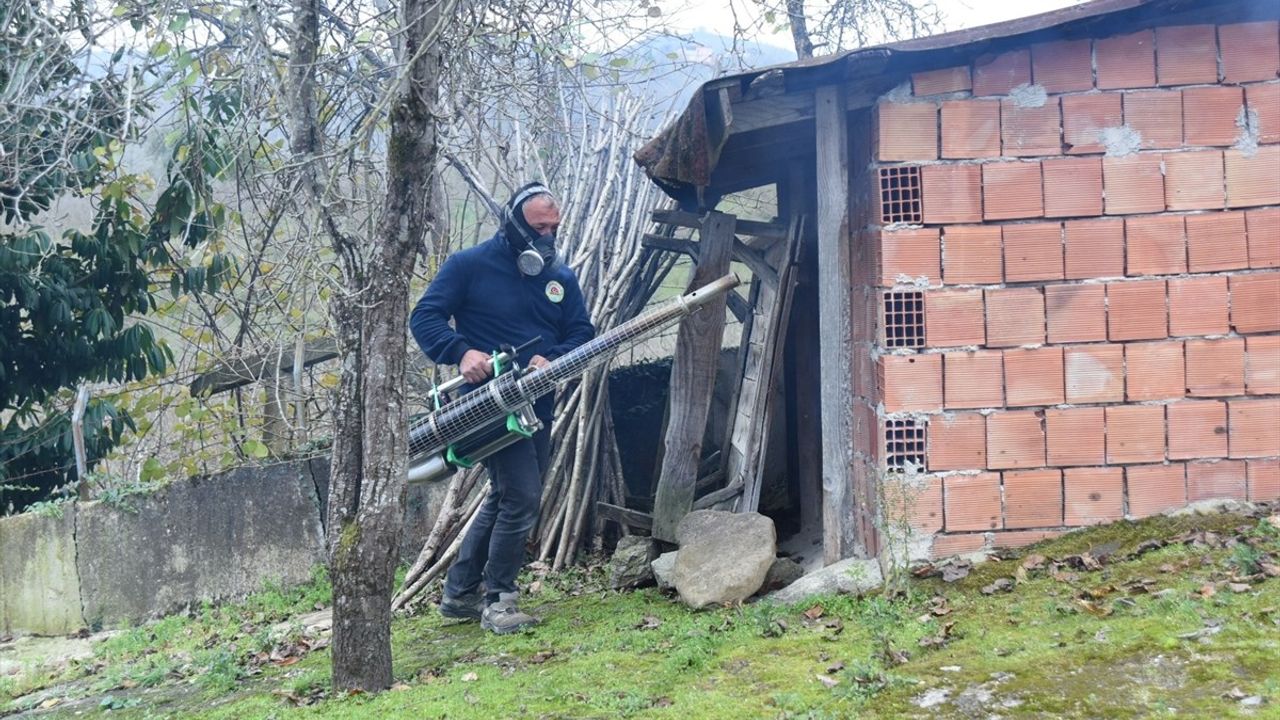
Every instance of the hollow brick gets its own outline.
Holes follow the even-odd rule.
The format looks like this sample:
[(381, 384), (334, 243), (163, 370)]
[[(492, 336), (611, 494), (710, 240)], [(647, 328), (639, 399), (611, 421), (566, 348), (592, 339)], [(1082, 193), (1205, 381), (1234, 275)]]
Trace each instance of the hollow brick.
[(1062, 536), (1062, 531), (1036, 530), (1019, 530), (993, 533), (993, 547), (998, 548), (1018, 548)]
[(1101, 215), (1103, 211), (1102, 176), (1102, 158), (1062, 158), (1045, 160), (1042, 164), (1043, 174), (1044, 210), (1045, 217), (1084, 217)]
[(1123, 106), (1125, 124), (1141, 135), (1140, 149), (1170, 149), (1180, 147), (1183, 142), (1183, 114), (1182, 93), (1178, 90), (1151, 90), (1124, 93)]
[(942, 356), (937, 354), (922, 355), (885, 355), (881, 357), (881, 389), (884, 406), (887, 412), (928, 412), (941, 410), (943, 397), (942, 378)]
[(969, 226), (948, 226), (943, 231), (943, 240), (945, 249), (943, 263), (943, 281), (949, 284), (997, 284), (1003, 280), (1002, 235), (1000, 226), (973, 225)]
[(1015, 87), (1031, 83), (1030, 51), (1026, 49), (1019, 49), (993, 56), (989, 55), (981, 57), (975, 62), (972, 73), (973, 85), (973, 96), (1005, 95)]
[(1277, 20), (1224, 25), (1218, 27), (1218, 35), (1221, 48), (1221, 57), (1223, 80), (1230, 83), (1273, 80), (1280, 74), (1280, 33)]
[(1272, 83), (1246, 86), (1245, 90), (1247, 107), (1257, 116), (1258, 142), (1265, 144), (1270, 144), (1280, 142), (1280, 84)]
[(1244, 94), (1240, 87), (1190, 87), (1183, 90), (1184, 143), (1190, 146), (1229, 146), (1234, 144), (1240, 132), (1236, 122), (1244, 105)]
[(1233, 458), (1251, 458), (1280, 456), (1280, 397), (1237, 399), (1228, 401), (1229, 445), (1229, 456)]
[(1045, 339), (1044, 297), (1038, 288), (1002, 288), (984, 291), (987, 311), (987, 344), (991, 347), (1011, 347), (1043, 343)]
[(1045, 410), (1045, 419), (1047, 443), (1047, 465), (1062, 467), (1073, 466), (1100, 465), (1106, 463), (1104, 409), (1100, 407), (1051, 409)]
[(1280, 500), (1280, 460), (1247, 460), (1248, 499), (1253, 502), (1272, 502)]
[(1116, 277), (1124, 275), (1124, 225), (1121, 219), (1068, 220), (1064, 227), (1065, 261), (1065, 276), (1069, 279)]
[(1012, 100), (1001, 100), (1001, 134), (1003, 155), (1017, 157), (1057, 155), (1062, 153), (1062, 123), (1058, 98), (1051, 98), (1042, 106), (1023, 106)]
[(1122, 464), (1160, 462), (1164, 460), (1166, 444), (1164, 406), (1154, 405), (1121, 405), (1106, 407), (1106, 451), (1108, 464)]
[(1080, 91), (1091, 89), (1093, 85), (1092, 54), (1091, 41), (1087, 39), (1077, 40), (1056, 41), (1031, 45), (1032, 63), (1032, 76), (1035, 83), (1044, 87), (1047, 93), (1058, 93)]
[(1161, 212), (1165, 210), (1164, 197), (1164, 179), (1160, 155), (1141, 154), (1124, 157), (1103, 157), (1103, 175), (1105, 199), (1105, 214), (1112, 215)]
[(1044, 213), (1041, 168), (1038, 162), (999, 162), (982, 164), (982, 172), (984, 220), (994, 220), (1041, 217)]
[(1228, 314), (1228, 293), (1227, 278), (1222, 276), (1176, 278), (1169, 281), (1170, 334), (1175, 337), (1225, 334), (1229, 331)]
[(987, 533), (963, 533), (961, 534), (938, 534), (933, 537), (930, 552), (931, 557), (937, 559), (974, 553), (984, 550), (987, 546)]
[(986, 417), (977, 413), (951, 413), (930, 418), (928, 428), (928, 468), (931, 472), (959, 470), (980, 470), (986, 468)]
[(1246, 348), (1246, 370), (1245, 381), (1247, 395), (1258, 395), (1280, 394), (1280, 335), (1268, 335), (1264, 336), (1253, 336), (1245, 338)]
[(942, 141), (942, 158), (951, 159), (999, 157), (1001, 153), (1000, 136), (1000, 101), (988, 99), (966, 99), (942, 102), (941, 115)]
[(1063, 279), (1063, 244), (1061, 223), (1032, 223), (1003, 226), (1003, 236), (1005, 281), (1018, 282)]
[(1227, 404), (1220, 401), (1191, 401), (1173, 402), (1167, 406), (1168, 456), (1170, 460), (1179, 460), (1226, 457), (1228, 452)]
[(1004, 365), (1006, 404), (1011, 407), (1038, 406), (1060, 404), (1065, 402), (1063, 358), (1062, 348), (1013, 349), (1005, 351)]
[(948, 410), (957, 409), (999, 408), (1004, 406), (1003, 371), (1003, 353), (998, 351), (947, 352), (944, 361), (945, 406)]
[(921, 168), (923, 221), (928, 224), (945, 224), (979, 222), (983, 220), (982, 205), (981, 170), (977, 165), (929, 165)]
[(1150, 280), (1124, 283), (1107, 283), (1108, 313), (1108, 337), (1111, 341), (1165, 338), (1168, 334), (1167, 323), (1165, 282), (1161, 280)]
[(1157, 80), (1159, 85), (1180, 85), (1214, 83), (1218, 80), (1216, 29), (1213, 25), (1156, 27)]
[(1126, 373), (1125, 382), (1127, 399), (1132, 402), (1184, 398), (1187, 386), (1185, 370), (1184, 346), (1182, 342), (1157, 342), (1153, 343), (1129, 343), (1124, 346)]
[(1124, 519), (1124, 473), (1121, 467), (1081, 467), (1064, 469), (1064, 524), (1072, 526), (1092, 525)]
[(1061, 97), (1063, 140), (1069, 154), (1079, 154), (1102, 153), (1106, 149), (1102, 142), (1102, 132), (1109, 128), (1116, 128), (1124, 125), (1121, 93), (1101, 93), (1103, 94), (1070, 95)]
[(1231, 276), (1229, 282), (1231, 297), (1231, 325), (1238, 333), (1260, 333), (1280, 330), (1280, 271), (1255, 274)]
[(1195, 397), (1218, 397), (1244, 395), (1244, 338), (1227, 338), (1211, 340), (1188, 340), (1185, 344), (1186, 370), (1186, 387), (1189, 395)]
[(1125, 219), (1126, 275), (1141, 276), (1186, 273), (1186, 247), (1184, 217), (1179, 215), (1157, 215)]
[(1003, 527), (1000, 474), (988, 472), (965, 476), (957, 475), (943, 478), (946, 525), (947, 532), (971, 530), (991, 530)]
[(1192, 151), (1179, 153), (1168, 153), (1164, 154), (1165, 174), (1165, 205), (1170, 210), (1222, 209), (1225, 204), (1225, 182), (1223, 156), (1220, 151)]
[(1246, 211), (1246, 221), (1248, 244), (1249, 267), (1255, 269), (1271, 267), (1280, 267), (1280, 208), (1264, 208)]
[(877, 159), (886, 162), (938, 159), (938, 133), (937, 104), (927, 103), (883, 103), (877, 106)]
[(1247, 499), (1247, 468), (1243, 461), (1223, 460), (1210, 463), (1188, 463), (1186, 468), (1187, 480), (1187, 497), (1189, 504), (1204, 500), (1230, 498), (1241, 500)]
[(934, 228), (900, 230), (881, 233), (881, 283), (886, 286), (893, 286), (903, 277), (913, 281), (917, 278), (923, 277), (928, 279), (930, 284), (937, 283), (941, 276), (940, 261), (941, 248), (939, 230)]
[(987, 417), (987, 463), (989, 469), (1009, 469), (1043, 467), (1046, 459), (1045, 437), (1040, 413), (1035, 411), (1009, 411), (993, 413)]
[(1266, 205), (1280, 205), (1280, 182), (1276, 181), (1280, 173), (1280, 145), (1265, 145), (1248, 154), (1234, 149), (1225, 151), (1225, 166), (1227, 197), (1227, 206), (1231, 208), (1250, 207)]
[(982, 290), (956, 290), (930, 291), (925, 295), (926, 329), (927, 344), (931, 347), (950, 347), (985, 344), (985, 316)]
[(926, 96), (965, 91), (971, 89), (971, 80), (968, 65), (931, 70), (912, 74), (913, 91), (916, 96)]
[(1186, 216), (1186, 230), (1189, 271), (1195, 273), (1249, 268), (1246, 222), (1246, 213), (1237, 211)]
[(1067, 403), (1093, 403), (1120, 402), (1124, 400), (1125, 387), (1124, 346), (1107, 344), (1064, 348), (1065, 395)]
[(1155, 86), (1154, 32), (1149, 29), (1137, 32), (1095, 40), (1096, 84), (1099, 89), (1139, 88)]
[(916, 487), (904, 488), (903, 500), (906, 505), (905, 517), (914, 532), (924, 534), (934, 533), (942, 530), (944, 514), (942, 502), (942, 479), (937, 477), (928, 477)]
[(1051, 285), (1045, 287), (1045, 299), (1048, 343), (1057, 343), (1101, 341), (1107, 337), (1105, 285), (1100, 284), (1084, 284), (1080, 285)]
[(1186, 506), (1187, 502), (1186, 485), (1186, 466), (1180, 462), (1168, 465), (1150, 465), (1125, 467), (1128, 514), (1134, 518), (1146, 517)]
[(1057, 527), (1063, 523), (1062, 475), (1059, 469), (1038, 469), (1034, 470), (1012, 471), (1003, 473), (1005, 509), (1005, 528)]

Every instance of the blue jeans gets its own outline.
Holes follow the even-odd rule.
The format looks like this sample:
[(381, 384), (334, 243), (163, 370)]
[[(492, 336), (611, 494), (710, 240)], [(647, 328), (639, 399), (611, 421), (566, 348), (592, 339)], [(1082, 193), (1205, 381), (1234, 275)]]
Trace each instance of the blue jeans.
[(445, 584), (445, 594), (451, 597), (461, 597), (475, 592), (483, 578), (486, 589), (485, 603), (497, 602), (499, 593), (517, 592), (516, 580), (524, 560), (526, 539), (537, 521), (542, 490), (542, 474), (549, 462), (550, 421), (544, 421), (544, 427), (530, 439), (518, 441), (483, 461), (490, 475), (490, 490), (462, 544), (457, 558), (448, 571)]

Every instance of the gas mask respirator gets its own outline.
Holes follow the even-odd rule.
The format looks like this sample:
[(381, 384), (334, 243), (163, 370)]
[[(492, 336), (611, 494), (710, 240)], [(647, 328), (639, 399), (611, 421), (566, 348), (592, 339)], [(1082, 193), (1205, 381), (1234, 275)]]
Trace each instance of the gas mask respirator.
[(541, 183), (531, 183), (521, 187), (503, 209), (503, 217), (502, 230), (512, 251), (516, 256), (516, 264), (521, 273), (530, 277), (538, 276), (548, 269), (556, 267), (558, 260), (555, 244), (555, 233), (540, 234), (533, 229), (524, 217), (523, 206), (530, 199), (539, 195), (550, 195), (550, 191)]

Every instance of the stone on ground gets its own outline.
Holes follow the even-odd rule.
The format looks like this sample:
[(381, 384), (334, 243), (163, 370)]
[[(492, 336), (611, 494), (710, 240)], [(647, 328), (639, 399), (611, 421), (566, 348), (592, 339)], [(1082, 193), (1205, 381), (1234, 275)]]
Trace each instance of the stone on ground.
[(803, 577), (805, 573), (804, 567), (790, 558), (776, 558), (770, 567), (759, 592), (767, 592), (786, 587)]
[(627, 589), (640, 587), (651, 583), (655, 579), (650, 565), (657, 553), (655, 543), (651, 538), (639, 536), (626, 536), (620, 540), (608, 564), (611, 589)]
[(782, 603), (797, 602), (813, 595), (838, 593), (855, 594), (867, 591), (879, 586), (883, 581), (878, 561), (874, 559), (849, 558), (808, 574), (784, 588), (769, 594), (767, 598)]
[(660, 555), (651, 562), (651, 568), (658, 587), (662, 590), (675, 590), (674, 578), (675, 568), (678, 551), (670, 551)]
[(674, 583), (682, 601), (694, 609), (744, 600), (759, 590), (774, 560), (776, 552), (776, 533), (772, 519), (757, 513), (732, 513), (723, 511), (703, 510), (689, 513), (677, 527), (676, 536), (680, 546), (675, 565)]

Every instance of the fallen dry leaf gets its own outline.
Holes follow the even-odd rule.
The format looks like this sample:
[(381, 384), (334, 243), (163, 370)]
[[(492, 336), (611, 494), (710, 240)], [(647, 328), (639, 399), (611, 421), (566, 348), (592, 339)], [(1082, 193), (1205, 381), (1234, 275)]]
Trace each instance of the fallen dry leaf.
[(473, 682), (478, 680), (478, 673), (474, 672), (469, 672), (463, 675), (460, 679), (464, 682)]
[(1216, 589), (1214, 585), (1210, 583), (1202, 586), (1196, 593), (1202, 598), (1208, 598), (1216, 595)]
[(1228, 589), (1235, 593), (1242, 593), (1249, 592), (1252, 588), (1249, 584), (1232, 582), (1227, 585)]
[(1014, 587), (1014, 582), (1007, 578), (999, 578), (989, 585), (985, 586), (981, 589), (982, 594), (986, 595), (990, 595), (1002, 592), (1010, 592)]
[(816, 620), (822, 617), (824, 613), (824, 608), (820, 605), (815, 605), (804, 611), (803, 615), (810, 620)]
[(1021, 565), (1023, 569), (1031, 571), (1042, 569), (1045, 565), (1047, 560), (1044, 555), (1036, 554), (1031, 554), (1024, 559)]
[(837, 673), (845, 668), (845, 664), (841, 661), (837, 661), (827, 667), (826, 671), (829, 675)]
[(405, 683), (395, 683), (389, 688), (393, 691), (400, 692), (410, 690), (411, 686)]
[(839, 681), (833, 678), (827, 677), (829, 676), (819, 674), (814, 676), (827, 688), (833, 688), (839, 684)]
[(541, 664), (555, 656), (555, 652), (552, 650), (547, 650), (543, 651), (540, 651), (536, 653), (529, 658), (528, 662), (532, 664)]
[(640, 622), (633, 626), (636, 629), (647, 630), (656, 629), (662, 625), (662, 620), (655, 616), (646, 614)]
[(1077, 603), (1087, 612), (1098, 617), (1105, 617), (1110, 615), (1114, 612), (1111, 608), (1092, 601), (1081, 598), (1077, 599)]

